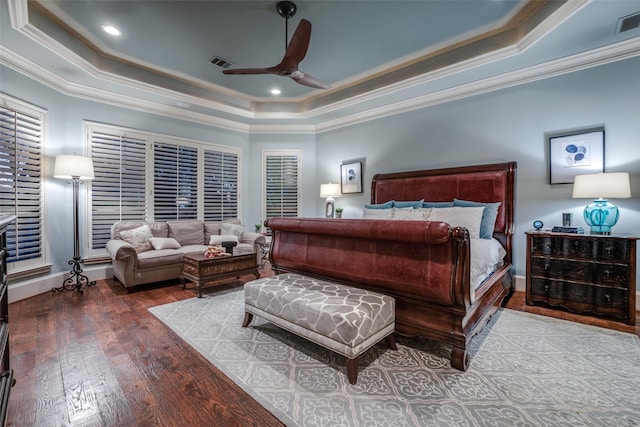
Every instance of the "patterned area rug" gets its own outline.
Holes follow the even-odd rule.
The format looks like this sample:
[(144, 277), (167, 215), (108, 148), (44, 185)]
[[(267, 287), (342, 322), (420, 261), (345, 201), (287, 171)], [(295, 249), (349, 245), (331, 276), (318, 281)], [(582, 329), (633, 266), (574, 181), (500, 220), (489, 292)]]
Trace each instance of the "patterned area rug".
[(428, 340), (398, 338), (398, 351), (391, 351), (382, 342), (362, 356), (357, 385), (350, 385), (347, 380), (345, 363), (342, 357), (271, 325), (256, 317), (248, 328), (241, 328), (244, 312), (242, 288), (210, 292), (200, 299), (194, 298), (151, 308), (149, 310), (288, 426), (640, 426), (640, 340), (634, 335), (506, 309), (501, 309), (473, 343), (470, 368), (464, 373), (451, 368), (449, 362), (450, 346)]

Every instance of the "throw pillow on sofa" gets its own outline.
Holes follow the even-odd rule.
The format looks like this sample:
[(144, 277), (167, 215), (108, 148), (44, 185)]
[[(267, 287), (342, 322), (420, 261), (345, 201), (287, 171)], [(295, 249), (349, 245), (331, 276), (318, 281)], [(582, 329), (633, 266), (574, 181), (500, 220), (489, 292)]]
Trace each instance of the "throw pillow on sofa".
[(233, 235), (237, 236), (238, 240), (240, 240), (244, 231), (244, 227), (242, 225), (238, 224), (227, 223), (223, 223), (222, 222), (220, 235)]
[(152, 237), (149, 239), (151, 244), (155, 250), (168, 249), (178, 249), (182, 246), (173, 238)]
[(145, 224), (139, 227), (129, 230), (121, 231), (119, 234), (121, 239), (128, 243), (132, 245), (137, 253), (147, 251), (153, 249), (153, 247), (149, 239), (153, 237), (149, 226)]

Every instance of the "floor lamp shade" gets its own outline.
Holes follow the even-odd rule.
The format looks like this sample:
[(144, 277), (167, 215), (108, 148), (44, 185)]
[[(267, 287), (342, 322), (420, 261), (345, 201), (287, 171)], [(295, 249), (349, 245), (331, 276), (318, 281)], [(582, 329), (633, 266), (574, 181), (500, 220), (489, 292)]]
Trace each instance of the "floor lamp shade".
[(600, 173), (594, 174), (579, 175), (575, 177), (572, 198), (594, 198), (593, 202), (586, 206), (583, 213), (584, 221), (590, 226), (592, 234), (611, 234), (611, 229), (617, 222), (619, 218), (619, 212), (618, 208), (607, 200), (610, 198), (631, 198), (629, 175), (627, 173)]
[(82, 180), (91, 180), (95, 178), (92, 158), (88, 157), (76, 155), (58, 155), (55, 160), (54, 173), (54, 177), (64, 179), (78, 178)]
[(341, 197), (341, 185), (339, 184), (327, 183), (329, 184), (321, 184), (320, 193), (320, 198), (326, 198), (325, 211), (325, 216), (328, 218), (333, 218), (335, 214), (334, 203), (334, 197)]

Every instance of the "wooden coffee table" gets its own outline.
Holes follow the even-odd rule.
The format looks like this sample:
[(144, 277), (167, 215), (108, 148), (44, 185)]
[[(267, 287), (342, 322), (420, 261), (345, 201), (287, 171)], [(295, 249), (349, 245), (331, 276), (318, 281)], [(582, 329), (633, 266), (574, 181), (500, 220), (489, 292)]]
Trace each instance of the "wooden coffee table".
[(198, 298), (202, 298), (202, 286), (204, 283), (230, 277), (238, 277), (248, 274), (254, 274), (257, 280), (260, 276), (258, 269), (256, 254), (249, 254), (206, 258), (203, 253), (197, 252), (183, 255), (183, 271), (181, 276), (181, 280), (183, 284), (183, 290), (186, 286), (186, 279), (196, 283)]

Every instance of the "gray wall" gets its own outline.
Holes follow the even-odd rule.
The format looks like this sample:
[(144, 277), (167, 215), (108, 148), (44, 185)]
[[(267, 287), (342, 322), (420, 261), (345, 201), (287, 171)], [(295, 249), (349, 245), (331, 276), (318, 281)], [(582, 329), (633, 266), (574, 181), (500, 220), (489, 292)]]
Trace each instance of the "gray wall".
[(525, 275), (525, 233), (535, 219), (541, 219), (546, 226), (561, 225), (561, 212), (573, 212), (576, 224), (585, 226), (581, 213), (589, 200), (571, 198), (572, 184), (550, 185), (548, 181), (548, 169), (546, 133), (600, 125), (605, 125), (605, 171), (610, 172), (630, 172), (632, 198), (612, 201), (621, 209), (620, 221), (613, 231), (638, 235), (640, 230), (640, 128), (640, 57), (448, 103), (317, 135), (318, 183), (336, 180), (342, 160), (365, 157), (364, 194), (338, 198), (335, 205), (345, 208), (343, 217), (361, 217), (362, 204), (369, 202), (371, 177), (376, 173), (511, 161), (518, 161), (516, 200), (515, 207), (516, 224), (514, 244), (515, 273)]

